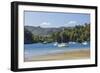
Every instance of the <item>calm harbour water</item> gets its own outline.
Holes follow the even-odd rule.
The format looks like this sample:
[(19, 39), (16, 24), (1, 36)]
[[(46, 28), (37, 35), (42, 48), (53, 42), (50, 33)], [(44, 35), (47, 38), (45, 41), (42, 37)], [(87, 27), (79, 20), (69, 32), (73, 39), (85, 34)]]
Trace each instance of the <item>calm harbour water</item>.
[(64, 47), (62, 47), (54, 46), (54, 43), (49, 43), (45, 44), (41, 43), (37, 43), (35, 44), (24, 44), (24, 49), (25, 47), (24, 52), (25, 56), (31, 57), (34, 56), (42, 55), (49, 54), (62, 52), (69, 51), (77, 50), (78, 48), (78, 50), (81, 49), (90, 49), (90, 43), (88, 43), (85, 45), (84, 45), (80, 43), (73, 43), (75, 44), (69, 43), (68, 46)]

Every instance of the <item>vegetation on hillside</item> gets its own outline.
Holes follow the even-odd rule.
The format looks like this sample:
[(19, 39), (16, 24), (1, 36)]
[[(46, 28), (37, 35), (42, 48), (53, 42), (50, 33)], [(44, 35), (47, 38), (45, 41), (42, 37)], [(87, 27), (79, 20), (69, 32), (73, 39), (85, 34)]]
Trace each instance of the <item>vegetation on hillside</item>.
[[(65, 42), (63, 43), (71, 41), (82, 43), (80, 42), (89, 41), (90, 41), (90, 24), (85, 23), (84, 25), (78, 25), (74, 27), (67, 27), (69, 28), (66, 27), (61, 29), (63, 30), (56, 32), (54, 32), (48, 36), (45, 36), (35, 35), (30, 32), (29, 32), (31, 35), (30, 39), (31, 38), (32, 43), (46, 42), (49, 42), (47, 43), (52, 42), (59, 42), (57, 43)], [(26, 36), (30, 36), (30, 35), (26, 34), (28, 35), (25, 35), (25, 37), (26, 39)], [(26, 30), (24, 33), (25, 34)]]

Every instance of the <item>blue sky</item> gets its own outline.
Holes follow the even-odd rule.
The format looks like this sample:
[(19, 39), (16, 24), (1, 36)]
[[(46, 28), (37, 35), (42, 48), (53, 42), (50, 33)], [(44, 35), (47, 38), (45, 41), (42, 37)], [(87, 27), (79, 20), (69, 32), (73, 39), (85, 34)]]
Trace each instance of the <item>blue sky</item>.
[(72, 27), (76, 25), (83, 25), (85, 23), (90, 23), (90, 14), (76, 13), (65, 13), (51, 12), (39, 12), (25, 11), (24, 14), (24, 25), (27, 26), (36, 26), (37, 27), (38, 26), (46, 28), (47, 27)]

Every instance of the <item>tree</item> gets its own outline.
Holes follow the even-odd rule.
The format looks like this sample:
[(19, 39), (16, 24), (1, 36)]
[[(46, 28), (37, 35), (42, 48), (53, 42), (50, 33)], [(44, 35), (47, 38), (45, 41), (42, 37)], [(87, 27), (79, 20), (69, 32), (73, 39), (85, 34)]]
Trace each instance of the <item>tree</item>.
[(24, 28), (24, 44), (29, 44), (33, 43), (33, 39), (32, 34), (31, 32)]

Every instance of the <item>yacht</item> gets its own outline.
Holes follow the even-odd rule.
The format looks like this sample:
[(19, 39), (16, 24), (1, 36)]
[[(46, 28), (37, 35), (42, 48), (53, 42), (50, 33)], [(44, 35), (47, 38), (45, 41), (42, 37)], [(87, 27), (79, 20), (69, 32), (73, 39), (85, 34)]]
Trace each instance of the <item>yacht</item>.
[(56, 42), (55, 41), (54, 46), (57, 46), (59, 44)]
[(58, 47), (64, 47), (69, 46), (65, 43), (62, 43), (58, 44)]
[(86, 42), (81, 43), (84, 45), (85, 45), (89, 44)]

